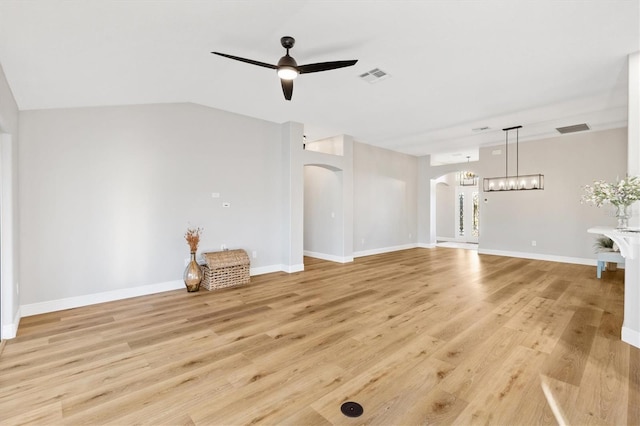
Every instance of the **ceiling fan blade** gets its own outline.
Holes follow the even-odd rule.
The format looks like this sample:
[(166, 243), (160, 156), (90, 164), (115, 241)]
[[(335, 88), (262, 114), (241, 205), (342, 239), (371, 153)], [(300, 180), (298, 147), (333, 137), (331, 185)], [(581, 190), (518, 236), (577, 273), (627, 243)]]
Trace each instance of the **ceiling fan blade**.
[(336, 61), (317, 63), (298, 66), (299, 74), (318, 72), (336, 69), (346, 67), (352, 66), (357, 63), (357, 60), (348, 60), (344, 61)]
[(285, 99), (290, 101), (292, 97), (293, 87), (293, 80), (289, 80), (281, 79), (281, 83)]
[(275, 65), (253, 60), (235, 56), (222, 53), (218, 52), (211, 52), (211, 53), (228, 58), (247, 63), (255, 65), (272, 69), (277, 69), (277, 66)]

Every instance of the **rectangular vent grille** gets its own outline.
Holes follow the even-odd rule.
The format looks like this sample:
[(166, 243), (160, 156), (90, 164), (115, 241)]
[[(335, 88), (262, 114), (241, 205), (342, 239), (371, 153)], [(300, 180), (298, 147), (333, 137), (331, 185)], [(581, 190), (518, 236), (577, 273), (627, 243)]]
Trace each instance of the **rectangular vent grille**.
[(375, 68), (365, 73), (360, 75), (360, 78), (370, 83), (375, 83), (389, 77), (389, 76), (390, 75), (383, 71), (378, 68)]
[(564, 134), (590, 130), (590, 127), (585, 123), (581, 123), (583, 124), (580, 124), (568, 126), (556, 128), (556, 129), (559, 133)]

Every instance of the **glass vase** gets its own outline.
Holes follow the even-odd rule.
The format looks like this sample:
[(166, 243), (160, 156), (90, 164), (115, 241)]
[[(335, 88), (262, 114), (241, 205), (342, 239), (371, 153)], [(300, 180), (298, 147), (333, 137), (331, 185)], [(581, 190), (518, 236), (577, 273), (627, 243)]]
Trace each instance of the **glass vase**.
[(629, 212), (628, 211), (629, 205), (617, 205), (616, 208), (617, 227), (615, 228), (620, 230), (628, 228)]
[(194, 292), (198, 291), (203, 277), (202, 271), (199, 265), (196, 261), (196, 252), (190, 252), (190, 261), (185, 270), (183, 276), (184, 282), (188, 292)]

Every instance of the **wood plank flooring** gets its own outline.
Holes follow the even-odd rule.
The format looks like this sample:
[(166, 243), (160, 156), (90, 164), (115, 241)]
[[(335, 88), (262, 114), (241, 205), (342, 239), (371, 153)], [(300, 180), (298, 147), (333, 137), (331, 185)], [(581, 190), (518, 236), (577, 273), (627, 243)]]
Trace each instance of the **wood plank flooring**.
[[(446, 424), (532, 425), (557, 423), (548, 401), (554, 403), (569, 424), (640, 425), (640, 350), (620, 341), (623, 307), (624, 271), (606, 271), (598, 281), (595, 267), (482, 255), (467, 250), (437, 248), (409, 250), (361, 258), (345, 265), (305, 258), (305, 272), (256, 276), (244, 287), (190, 294), (183, 290), (23, 318), (16, 339), (7, 341), (0, 357), (0, 425), (34, 424), (158, 424), (234, 425), (239, 424), (334, 425), (376, 424), (381, 425)], [(349, 400), (363, 404), (364, 414), (358, 418), (344, 417), (339, 406)]]

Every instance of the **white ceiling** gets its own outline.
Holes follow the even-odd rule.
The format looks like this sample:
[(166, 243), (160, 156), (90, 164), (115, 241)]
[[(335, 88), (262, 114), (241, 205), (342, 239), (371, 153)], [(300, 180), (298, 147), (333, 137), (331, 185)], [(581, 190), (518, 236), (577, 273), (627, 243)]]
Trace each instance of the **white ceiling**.
[[(0, 60), (20, 110), (72, 107), (179, 102), (193, 102), (275, 122), (304, 122), (308, 141), (343, 133), (352, 135), (359, 141), (415, 155), (454, 153), (464, 161), (479, 146), (504, 142), (503, 127), (522, 125), (520, 141), (558, 135), (554, 128), (585, 122), (595, 130), (625, 126), (627, 118), (627, 54), (640, 50), (640, 2), (636, 0), (577, 1), (573, 0), (319, 1), (216, 1), (0, 0)], [(355, 67), (299, 76), (295, 82), (292, 102), (285, 101), (275, 71), (212, 55), (216, 51), (275, 64), (284, 53), (279, 40), (285, 34), (297, 38), (291, 53), (299, 64), (337, 60), (359, 59)], [(357, 76), (377, 67), (391, 75), (374, 85), (363, 81)], [(491, 129), (481, 132), (471, 130), (485, 125)]]

